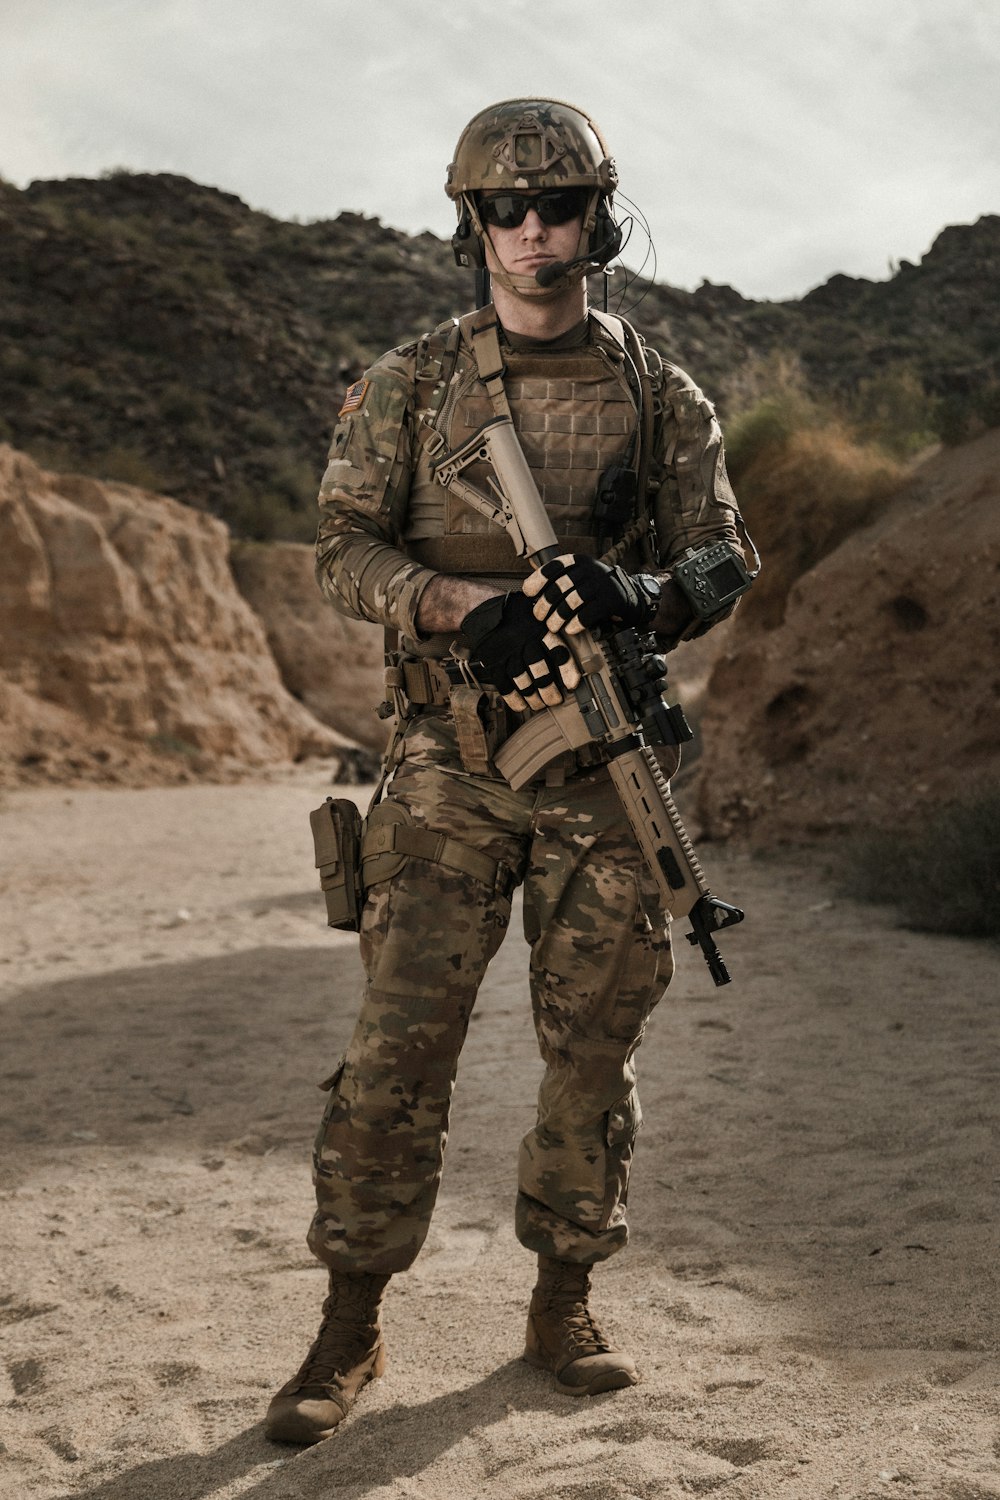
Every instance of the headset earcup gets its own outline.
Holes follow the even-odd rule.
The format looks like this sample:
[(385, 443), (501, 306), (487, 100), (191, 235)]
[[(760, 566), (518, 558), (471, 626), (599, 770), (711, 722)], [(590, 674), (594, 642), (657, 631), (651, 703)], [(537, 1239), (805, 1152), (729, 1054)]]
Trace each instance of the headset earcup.
[(606, 198), (602, 195), (596, 212), (595, 225), (591, 238), (590, 251), (596, 255), (599, 251), (601, 264), (607, 264), (617, 255), (621, 247), (623, 232), (622, 227), (615, 223)]
[(472, 219), (467, 205), (463, 202), (460, 212), (458, 224), (451, 241), (457, 265), (467, 268), (482, 269), (485, 265), (484, 250), (480, 239), (473, 229)]

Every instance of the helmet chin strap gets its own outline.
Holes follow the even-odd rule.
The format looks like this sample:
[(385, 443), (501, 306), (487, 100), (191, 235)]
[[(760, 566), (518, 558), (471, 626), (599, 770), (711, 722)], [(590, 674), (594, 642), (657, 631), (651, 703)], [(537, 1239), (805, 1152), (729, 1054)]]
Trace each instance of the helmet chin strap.
[(499, 268), (490, 270), (491, 279), (512, 294), (535, 304), (542, 304), (556, 300), (568, 289), (583, 279), (587, 273), (587, 266), (574, 266), (544, 289), (540, 286), (534, 276), (515, 275)]

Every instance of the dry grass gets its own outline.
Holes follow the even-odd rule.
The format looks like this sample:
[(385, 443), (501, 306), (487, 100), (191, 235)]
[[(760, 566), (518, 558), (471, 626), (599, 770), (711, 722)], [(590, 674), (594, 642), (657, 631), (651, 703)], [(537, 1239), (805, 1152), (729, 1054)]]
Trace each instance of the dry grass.
[(903, 478), (904, 464), (875, 442), (863, 439), (844, 417), (806, 396), (794, 376), (784, 372), (776, 392), (733, 421), (726, 436), (730, 470), (747, 523), (765, 562), (761, 576), (743, 606), (743, 619), (753, 618), (769, 629), (782, 623), (789, 591), (798, 578), (859, 528), (869, 524), (881, 513)]

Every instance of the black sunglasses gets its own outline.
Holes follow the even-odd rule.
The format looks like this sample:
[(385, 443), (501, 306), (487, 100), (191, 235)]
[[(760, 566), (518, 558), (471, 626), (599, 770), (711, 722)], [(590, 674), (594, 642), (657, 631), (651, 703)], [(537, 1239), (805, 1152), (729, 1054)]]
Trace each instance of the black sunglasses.
[(573, 187), (532, 193), (518, 192), (501, 192), (490, 196), (480, 195), (479, 206), (481, 217), (485, 224), (507, 230), (517, 228), (523, 223), (529, 209), (534, 209), (543, 224), (550, 227), (564, 224), (583, 214), (587, 204), (589, 194), (586, 188)]

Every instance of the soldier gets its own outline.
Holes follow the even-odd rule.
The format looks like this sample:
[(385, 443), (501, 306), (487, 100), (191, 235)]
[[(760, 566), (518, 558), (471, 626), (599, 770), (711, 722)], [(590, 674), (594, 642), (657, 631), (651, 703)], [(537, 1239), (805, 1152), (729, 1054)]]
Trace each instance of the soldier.
[[(379, 1307), (389, 1278), (411, 1266), (425, 1238), (439, 1184), (456, 1065), (481, 979), (507, 928), (512, 891), (522, 885), (533, 1017), (545, 1067), (535, 1124), (521, 1143), (515, 1223), (518, 1240), (539, 1258), (524, 1359), (554, 1375), (557, 1390), (580, 1397), (635, 1384), (636, 1365), (603, 1334), (589, 1306), (590, 1269), (626, 1246), (626, 1190), (639, 1116), (634, 1053), (673, 970), (667, 920), (596, 746), (566, 754), (531, 785), (514, 792), (492, 762), (497, 748), (536, 708), (559, 703), (579, 678), (565, 641), (577, 629), (627, 624), (656, 632), (664, 650), (705, 628), (669, 569), (685, 548), (722, 540), (738, 547), (737, 514), (713, 409), (686, 375), (645, 347), (626, 323), (588, 310), (585, 278), (615, 256), (622, 236), (612, 213), (617, 174), (598, 128), (584, 112), (552, 99), (507, 101), (478, 113), (461, 135), (445, 189), (457, 206), (456, 258), (490, 272), (494, 302), (382, 357), (346, 394), (321, 490), (316, 576), (334, 607), (396, 633), (387, 679), (397, 711), (381, 798), (367, 817), (361, 852), (365, 900), (359, 941), (367, 979), (352, 1041), (332, 1079), (313, 1158), (317, 1203), (308, 1244), (330, 1271), (321, 1329), (302, 1367), (270, 1402), (267, 1435), (306, 1444), (328, 1437), (384, 1363)], [(564, 554), (529, 578), (507, 534), (433, 480), (428, 450), (457, 448), (496, 413), (509, 412)]]

